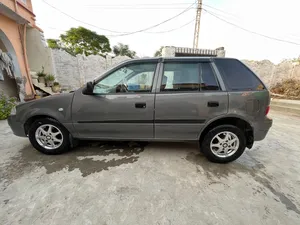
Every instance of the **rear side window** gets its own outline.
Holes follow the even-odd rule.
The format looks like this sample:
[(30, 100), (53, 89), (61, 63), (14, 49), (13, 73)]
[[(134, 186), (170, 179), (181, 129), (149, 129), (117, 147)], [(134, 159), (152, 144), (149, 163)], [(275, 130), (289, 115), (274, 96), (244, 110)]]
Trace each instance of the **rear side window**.
[(164, 71), (162, 80), (161, 91), (199, 91), (200, 87), (200, 83), (199, 68), (198, 63), (165, 63), (164, 66)]
[(224, 79), (225, 82), (230, 90), (235, 91), (246, 91), (246, 90), (250, 91), (261, 90), (265, 89), (264, 85), (262, 83), (250, 70), (243, 64), (240, 61), (231, 59), (215, 59), (215, 62)]

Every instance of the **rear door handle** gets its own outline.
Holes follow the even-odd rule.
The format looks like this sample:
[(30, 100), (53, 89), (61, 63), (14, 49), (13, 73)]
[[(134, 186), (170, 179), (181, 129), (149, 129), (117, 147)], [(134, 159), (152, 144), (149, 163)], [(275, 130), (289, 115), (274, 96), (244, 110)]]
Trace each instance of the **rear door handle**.
[(207, 105), (209, 107), (218, 107), (219, 106), (219, 102), (213, 101), (209, 101)]
[(146, 103), (135, 103), (135, 108), (146, 108)]

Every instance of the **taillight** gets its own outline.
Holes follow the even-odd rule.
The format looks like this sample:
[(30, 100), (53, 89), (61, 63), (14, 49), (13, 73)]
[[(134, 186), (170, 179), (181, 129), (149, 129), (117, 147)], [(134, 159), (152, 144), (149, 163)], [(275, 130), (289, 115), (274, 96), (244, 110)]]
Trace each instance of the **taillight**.
[(269, 105), (266, 109), (265, 115), (269, 115), (268, 114), (270, 110), (270, 106)]

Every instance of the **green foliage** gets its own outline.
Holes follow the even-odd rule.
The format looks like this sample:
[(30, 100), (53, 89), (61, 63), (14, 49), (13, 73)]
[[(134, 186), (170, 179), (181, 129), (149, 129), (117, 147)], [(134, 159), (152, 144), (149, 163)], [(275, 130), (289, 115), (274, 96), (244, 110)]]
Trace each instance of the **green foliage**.
[(107, 37), (103, 35), (98, 35), (97, 33), (83, 27), (80, 27), (76, 28), (72, 28), (66, 32), (66, 34), (59, 35), (62, 43), (64, 51), (65, 50), (73, 55), (81, 54), (90, 55), (103, 55), (103, 54), (111, 51), (110, 45), (109, 41)]
[(163, 47), (159, 47), (161, 48), (155, 52), (154, 57), (162, 57), (162, 51)]
[(53, 86), (60, 86), (59, 82), (54, 82)]
[(38, 77), (45, 77), (46, 75), (46, 73), (44, 71), (44, 65), (42, 68), (42, 71), (39, 71), (37, 74)]
[(46, 81), (54, 81), (55, 80), (55, 76), (50, 74), (48, 74), (45, 78)]
[(58, 39), (47, 39), (47, 43), (49, 48), (56, 49), (61, 49), (62, 48), (61, 44), (60, 44)]
[(10, 114), (12, 110), (16, 105), (17, 99), (15, 98), (9, 97), (2, 93), (0, 95), (0, 120), (2, 120), (7, 119), (7, 118)]
[(131, 58), (134, 58), (136, 56), (136, 52), (131, 50), (130, 50), (128, 45), (125, 45), (121, 43), (118, 43), (118, 45), (116, 45), (113, 47), (113, 51), (116, 56), (127, 56)]

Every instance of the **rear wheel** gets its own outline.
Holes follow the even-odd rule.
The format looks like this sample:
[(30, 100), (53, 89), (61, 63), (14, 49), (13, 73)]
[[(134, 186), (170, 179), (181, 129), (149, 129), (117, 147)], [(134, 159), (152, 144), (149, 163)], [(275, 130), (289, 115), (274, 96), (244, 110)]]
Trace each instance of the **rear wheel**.
[(34, 148), (41, 152), (45, 154), (50, 154), (52, 155), (64, 153), (70, 149), (69, 134), (68, 132), (60, 123), (53, 119), (49, 118), (42, 118), (44, 119), (39, 119), (34, 122), (31, 126), (28, 133), (29, 139)]
[(207, 158), (209, 160), (213, 162), (220, 163), (226, 163), (234, 161), (242, 155), (246, 147), (246, 139), (244, 133), (238, 127), (231, 125), (221, 125), (214, 128), (207, 133), (204, 138), (201, 144), (201, 149), (203, 153)]

